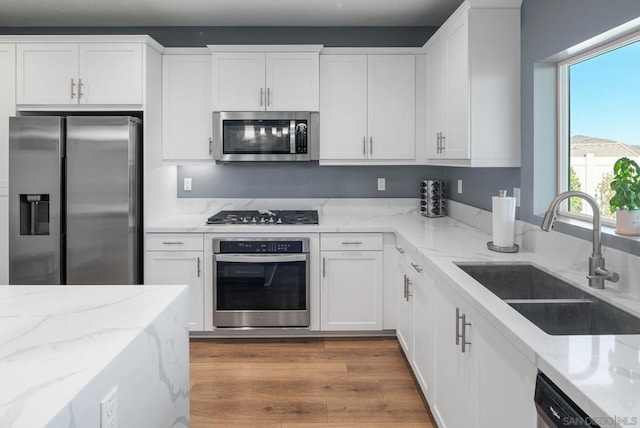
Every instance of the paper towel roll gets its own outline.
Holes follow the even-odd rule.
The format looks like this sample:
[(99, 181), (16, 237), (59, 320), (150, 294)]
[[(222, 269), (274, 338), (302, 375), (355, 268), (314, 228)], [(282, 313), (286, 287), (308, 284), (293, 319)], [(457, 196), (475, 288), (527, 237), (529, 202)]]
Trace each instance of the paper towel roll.
[(492, 199), (492, 214), (493, 236), (493, 245), (501, 247), (511, 247), (514, 245), (515, 233), (515, 197), (506, 197), (494, 196)]

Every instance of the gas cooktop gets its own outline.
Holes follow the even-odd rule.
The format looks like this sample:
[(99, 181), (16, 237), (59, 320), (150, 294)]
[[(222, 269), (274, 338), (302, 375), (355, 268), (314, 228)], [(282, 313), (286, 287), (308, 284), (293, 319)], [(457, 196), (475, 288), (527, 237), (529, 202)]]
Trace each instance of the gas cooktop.
[(291, 210), (273, 211), (265, 210), (253, 211), (249, 210), (239, 211), (229, 211), (223, 210), (208, 218), (207, 224), (250, 224), (273, 225), (283, 224), (287, 225), (318, 224), (318, 212), (315, 210)]

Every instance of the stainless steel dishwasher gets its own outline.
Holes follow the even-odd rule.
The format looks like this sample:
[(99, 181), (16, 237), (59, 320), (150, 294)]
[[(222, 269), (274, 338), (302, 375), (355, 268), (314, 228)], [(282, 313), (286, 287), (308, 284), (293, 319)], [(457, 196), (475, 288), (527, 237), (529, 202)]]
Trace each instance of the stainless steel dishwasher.
[(546, 376), (539, 371), (536, 381), (535, 395), (534, 399), (538, 415), (538, 428), (575, 427), (600, 427), (581, 409), (558, 387)]

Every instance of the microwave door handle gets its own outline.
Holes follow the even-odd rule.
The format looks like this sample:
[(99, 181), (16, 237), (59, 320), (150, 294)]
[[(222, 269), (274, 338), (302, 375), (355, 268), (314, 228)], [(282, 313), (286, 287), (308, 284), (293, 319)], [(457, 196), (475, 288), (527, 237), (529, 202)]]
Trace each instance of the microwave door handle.
[(291, 119), (290, 124), (289, 134), (290, 138), (290, 153), (295, 155), (296, 151), (296, 121)]
[(308, 261), (309, 255), (305, 253), (302, 254), (289, 254), (267, 255), (257, 254), (259, 255), (247, 254), (215, 254), (214, 257), (215, 261), (224, 262), (249, 263), (282, 263), (300, 261)]

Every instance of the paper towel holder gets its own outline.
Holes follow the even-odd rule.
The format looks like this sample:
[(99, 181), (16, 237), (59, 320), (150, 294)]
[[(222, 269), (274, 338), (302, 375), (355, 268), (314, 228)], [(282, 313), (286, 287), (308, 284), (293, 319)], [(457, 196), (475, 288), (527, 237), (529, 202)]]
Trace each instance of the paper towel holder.
[[(519, 251), (519, 245), (515, 244), (512, 246), (504, 247), (506, 246), (500, 246), (494, 245), (493, 241), (489, 241), (488, 243), (487, 241), (487, 248), (490, 250), (503, 253), (515, 253)], [(506, 197), (507, 191), (505, 190), (499, 190), (499, 197)]]
[(490, 250), (498, 252), (507, 253), (515, 253), (519, 251), (519, 245), (517, 244), (512, 245), (514, 246), (507, 247), (497, 246), (493, 244), (493, 241), (489, 241), (491, 242), (487, 242), (487, 248)]

